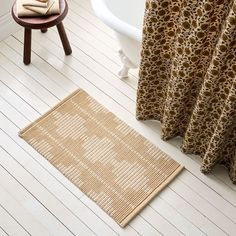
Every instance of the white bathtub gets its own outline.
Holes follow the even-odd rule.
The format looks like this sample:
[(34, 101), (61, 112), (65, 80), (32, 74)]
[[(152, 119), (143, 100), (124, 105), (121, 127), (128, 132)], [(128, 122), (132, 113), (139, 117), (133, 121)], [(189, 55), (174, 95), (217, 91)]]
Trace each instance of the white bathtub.
[(119, 53), (123, 65), (119, 73), (119, 77), (123, 78), (128, 76), (128, 70), (131, 68), (135, 68), (139, 67), (140, 61), (140, 55), (142, 36), (142, 28), (144, 12), (145, 4), (145, 0), (91, 0), (93, 8), (97, 16), (106, 24), (114, 30), (116, 34), (119, 41), (120, 47)]

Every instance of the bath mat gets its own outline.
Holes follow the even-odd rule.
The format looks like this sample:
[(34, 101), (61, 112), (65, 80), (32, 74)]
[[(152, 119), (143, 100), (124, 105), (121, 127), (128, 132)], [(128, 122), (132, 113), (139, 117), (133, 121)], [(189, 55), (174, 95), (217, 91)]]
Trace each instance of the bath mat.
[(34, 122), (20, 132), (20, 136), (41, 154), (54, 166), (82, 191), (94, 201), (122, 227), (128, 224), (152, 198), (166, 186), (184, 168), (164, 153), (102, 106), (82, 90), (77, 90), (51, 110)]

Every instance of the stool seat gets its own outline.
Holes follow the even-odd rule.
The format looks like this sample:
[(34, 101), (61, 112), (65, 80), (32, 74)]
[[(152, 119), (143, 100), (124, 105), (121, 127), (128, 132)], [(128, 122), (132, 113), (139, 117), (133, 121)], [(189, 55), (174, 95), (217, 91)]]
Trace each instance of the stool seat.
[(38, 17), (19, 17), (17, 16), (17, 12), (16, 1), (14, 4), (12, 8), (12, 15), (15, 21), (20, 25), (24, 27), (28, 27), (32, 29), (36, 29), (49, 28), (56, 25), (64, 20), (68, 12), (68, 6), (66, 1), (64, 0), (60, 0), (60, 14), (48, 16)]
[(17, 23), (25, 28), (24, 43), (24, 58), (23, 60), (26, 65), (30, 64), (31, 56), (31, 30), (34, 29), (40, 29), (43, 33), (47, 32), (47, 29), (54, 26), (57, 26), (58, 32), (60, 36), (63, 46), (66, 55), (70, 55), (72, 52), (66, 33), (63, 25), (62, 22), (66, 16), (68, 12), (68, 5), (66, 1), (67, 0), (59, 0), (60, 8), (60, 14), (48, 16), (36, 17), (18, 17), (17, 12), (16, 1), (13, 5), (12, 10), (12, 16), (13, 18)]

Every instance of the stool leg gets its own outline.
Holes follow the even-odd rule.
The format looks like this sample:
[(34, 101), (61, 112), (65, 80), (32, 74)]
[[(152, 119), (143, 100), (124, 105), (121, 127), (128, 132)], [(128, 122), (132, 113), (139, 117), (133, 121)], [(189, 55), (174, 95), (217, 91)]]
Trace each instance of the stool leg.
[(25, 65), (26, 65), (30, 64), (31, 60), (31, 42), (32, 30), (29, 28), (25, 28), (24, 33), (24, 54), (23, 61)]
[(64, 27), (62, 23), (62, 22), (58, 24), (57, 27), (59, 35), (60, 35), (61, 41), (63, 45), (64, 50), (66, 55), (70, 55), (72, 52), (72, 50), (66, 34)]
[(46, 33), (47, 32), (47, 28), (43, 28), (45, 29), (41, 29), (42, 34), (43, 33)]

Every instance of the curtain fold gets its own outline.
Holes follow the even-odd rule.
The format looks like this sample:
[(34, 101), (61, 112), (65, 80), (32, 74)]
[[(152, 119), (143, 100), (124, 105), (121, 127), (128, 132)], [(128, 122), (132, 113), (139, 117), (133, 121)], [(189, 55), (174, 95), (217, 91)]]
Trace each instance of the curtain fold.
[(140, 71), (137, 98), (137, 119), (142, 120), (153, 119), (162, 121), (162, 136), (165, 140), (177, 136), (183, 136), (182, 150), (187, 153), (199, 154), (203, 158), (201, 169), (203, 173), (209, 173), (217, 163), (222, 164), (228, 169), (232, 182), (236, 185), (236, 56), (236, 0), (147, 0), (146, 5), (144, 21)]

